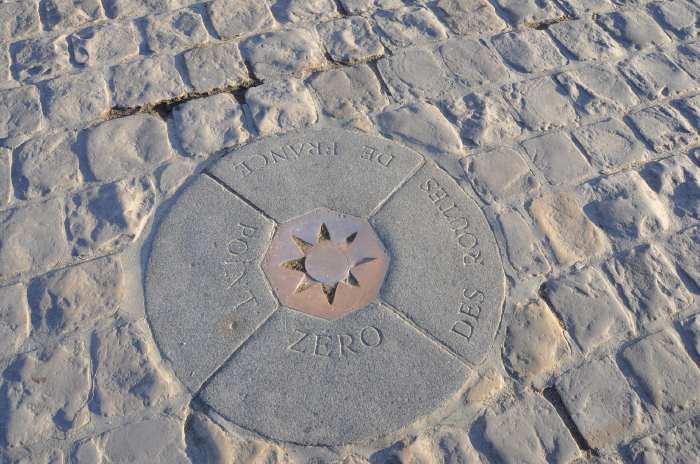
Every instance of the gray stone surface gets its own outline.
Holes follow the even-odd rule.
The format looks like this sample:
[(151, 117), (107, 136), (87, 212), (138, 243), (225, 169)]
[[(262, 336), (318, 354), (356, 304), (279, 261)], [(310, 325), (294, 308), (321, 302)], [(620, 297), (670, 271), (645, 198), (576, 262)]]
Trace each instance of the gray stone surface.
[(46, 28), (53, 30), (77, 27), (89, 22), (94, 21), (103, 17), (102, 3), (98, 0), (39, 0), (39, 9)]
[(161, 119), (155, 116), (144, 114), (135, 115), (105, 122), (85, 132), (85, 152), (88, 165), (92, 175), (99, 180), (106, 180), (118, 178), (136, 173), (146, 167), (156, 165), (173, 155), (168, 141), (166, 125)]
[(647, 99), (652, 100), (665, 97), (673, 97), (689, 91), (697, 91), (699, 87), (698, 83), (663, 53), (655, 52), (647, 54), (635, 56), (621, 64), (621, 70), (632, 83)]
[[(445, 173), (431, 164), (426, 164), (400, 189), (388, 201), (370, 221), (384, 242), (392, 259), (392, 264), (381, 294), (383, 299), (433, 336), (471, 363), (479, 363), (488, 351), (501, 317), (504, 279), (500, 258), (490, 227), (472, 199)], [(409, 224), (409, 228), (397, 228), (395, 224)]]
[(499, 220), (506, 242), (506, 253), (511, 265), (515, 268), (516, 272), (527, 275), (540, 275), (549, 271), (551, 268), (543, 252), (532, 231), (522, 216), (517, 211), (507, 210), (499, 214)]
[(542, 293), (585, 354), (612, 340), (623, 340), (631, 331), (632, 326), (629, 315), (619, 302), (614, 291), (595, 268), (588, 267), (571, 274), (546, 283)]
[(13, 181), (15, 195), (21, 199), (31, 199), (51, 194), (58, 191), (75, 189), (82, 182), (82, 176), (79, 169), (79, 160), (73, 149), (76, 135), (72, 132), (59, 132), (29, 140), (18, 148), (15, 152), (13, 162)]
[(181, 9), (176, 11), (148, 17), (145, 22), (144, 29), (148, 48), (154, 53), (170, 53), (199, 44), (206, 42), (209, 37), (204, 25), (202, 17), (194, 11), (187, 9)]
[(686, 351), (678, 334), (669, 329), (665, 329), (646, 337), (624, 349), (621, 355), (632, 371), (637, 386), (656, 409), (676, 413), (689, 409), (696, 409), (700, 398), (700, 394), (696, 387), (700, 381), (700, 370), (693, 360)]
[(112, 95), (112, 105), (120, 107), (130, 107), (156, 103), (160, 101), (180, 96), (188, 92), (175, 66), (174, 58), (164, 55), (142, 59), (134, 62), (115, 66), (111, 69), (110, 88)]
[(496, 149), (491, 151), (477, 155), (468, 156), (462, 160), (465, 174), (483, 200), (488, 203), (505, 199), (509, 197), (537, 187), (538, 184), (528, 165), (527, 165), (519, 152), (511, 149)]
[(655, 245), (645, 245), (628, 251), (606, 263), (606, 270), (610, 275), (625, 303), (635, 314), (640, 324), (647, 325), (655, 321), (667, 319), (683, 309), (693, 301), (693, 297), (683, 285), (665, 255)]
[(93, 122), (105, 114), (109, 108), (110, 104), (106, 81), (102, 73), (92, 72), (84, 72), (79, 74), (54, 79), (47, 82), (43, 88), (43, 108), (48, 124), (54, 127), (76, 127)]
[(244, 117), (242, 109), (231, 94), (218, 94), (210, 97), (190, 101), (176, 107), (173, 113), (173, 128), (182, 149), (187, 156), (204, 156), (212, 154), (221, 149), (244, 143), (248, 140), (249, 132), (244, 126)]
[(21, 81), (34, 81), (54, 77), (66, 71), (69, 66), (69, 55), (67, 42), (64, 36), (35, 38), (13, 43), (10, 49), (13, 65), (12, 69), (15, 77)]
[(684, 146), (695, 143), (700, 140), (700, 136), (697, 131), (692, 128), (676, 110), (669, 106), (660, 106), (656, 107), (649, 107), (630, 114), (629, 118), (634, 127), (640, 132), (643, 138), (656, 152), (665, 152), (677, 150)]
[(581, 19), (581, 20), (563, 22), (554, 24), (547, 29), (556, 40), (560, 42), (566, 49), (570, 53), (579, 61), (614, 59), (619, 58), (625, 54), (622, 48), (602, 29), (593, 21)]
[(35, 269), (40, 270), (49, 268), (67, 260), (68, 248), (64, 226), (63, 202), (59, 199), (53, 199), (48, 201), (0, 212), (0, 232), (3, 238), (0, 244), (0, 280), (4, 280), (17, 274)]
[(637, 462), (654, 462), (669, 463), (676, 462), (680, 463), (685, 462), (692, 462), (700, 453), (700, 417), (697, 417), (678, 425), (667, 431), (655, 434), (644, 438), (632, 444), (630, 448), (632, 458)]
[(300, 28), (269, 32), (248, 38), (241, 43), (241, 50), (246, 61), (251, 67), (256, 77), (262, 80), (273, 79), (288, 75), (296, 76), (322, 68), (326, 65), (326, 61), (315, 33)]
[(298, 216), (320, 206), (361, 217), (366, 217), (380, 205), (393, 190), (417, 168), (421, 161), (419, 155), (391, 142), (381, 139), (334, 129), (296, 132), (280, 138), (271, 139), (247, 146), (225, 157), (211, 168), (212, 173), (275, 220), (282, 221)]
[(652, 46), (660, 46), (670, 43), (669, 37), (653, 19), (643, 11), (637, 10), (626, 10), (628, 11), (613, 12), (599, 17), (598, 22), (617, 40), (627, 47), (635, 49), (640, 49)]
[(529, 393), (516, 404), (506, 404), (501, 408), (495, 410), (491, 409), (483, 417), (483, 438), (489, 446), (491, 458), (496, 462), (531, 463), (541, 462), (556, 463), (568, 463), (574, 461), (579, 452), (573, 439), (553, 407), (545, 399)]
[(79, 65), (90, 66), (105, 64), (115, 64), (124, 60), (136, 57), (139, 52), (139, 39), (138, 32), (131, 22), (122, 23), (109, 23), (93, 26), (75, 32), (67, 37), (72, 60)]
[(334, 61), (346, 64), (352, 64), (370, 60), (384, 54), (384, 48), (377, 37), (373, 35), (371, 24), (364, 17), (358, 17), (345, 18), (321, 24), (318, 28), (327, 50)]
[(321, 21), (330, 19), (338, 15), (335, 2), (332, 0), (270, 0), (270, 6), (273, 13), (281, 22), (300, 22), (312, 20)]
[(510, 79), (510, 72), (499, 60), (495, 53), (480, 41), (473, 39), (458, 39), (445, 42), (438, 49), (441, 56), (446, 66), (465, 87), (480, 86), (490, 82)]
[(524, 125), (533, 131), (544, 131), (574, 124), (578, 118), (570, 97), (560, 85), (550, 78), (542, 77), (507, 86), (504, 89), (504, 97), (513, 107)]
[(0, 288), (0, 325), (0, 349), (1, 357), (5, 357), (13, 355), (26, 339), (29, 335), (31, 326), (30, 321), (30, 314), (26, 294), (26, 290), (24, 286), (20, 284)]
[(557, 382), (556, 387), (569, 411), (573, 411), (572, 418), (589, 446), (599, 449), (618, 444), (631, 437), (643, 429), (643, 424), (649, 420), (641, 405), (641, 401), (630, 387), (613, 360), (609, 358), (594, 360), (563, 375)]
[(97, 255), (118, 252), (139, 237), (148, 219), (153, 212), (155, 201), (155, 190), (151, 178), (143, 177), (141, 178), (127, 179), (93, 188), (72, 195), (66, 205), (65, 229), (71, 248), (72, 256), (84, 259)]
[(522, 23), (531, 24), (539, 22), (558, 18), (562, 16), (562, 12), (554, 6), (553, 2), (546, 0), (499, 0), (495, 2), (505, 13), (508, 19), (513, 23), (518, 24)]
[(421, 6), (415, 6), (386, 11), (379, 11), (372, 15), (382, 33), (382, 37), (386, 46), (403, 47), (433, 42), (447, 38), (447, 31), (431, 11)]
[(299, 79), (293, 78), (288, 78), (281, 80), (262, 84), (247, 91), (246, 100), (258, 132), (262, 135), (268, 135), (287, 132), (296, 129), (300, 129), (314, 124), (318, 117), (314, 101), (309, 91)]
[(5, 42), (38, 32), (41, 27), (37, 1), (33, 0), (21, 0), (17, 1), (0, 3), (0, 40)]
[(11, 173), (12, 153), (10, 149), (0, 148), (0, 207), (5, 206), (10, 200), (12, 193), (12, 178)]
[(519, 72), (532, 73), (562, 66), (568, 62), (564, 56), (560, 53), (555, 45), (547, 35), (532, 29), (523, 29), (517, 32), (510, 32), (499, 35), (492, 39), (493, 45), (507, 63)]
[(624, 167), (648, 159), (650, 156), (643, 143), (638, 140), (628, 126), (616, 119), (606, 119), (596, 123), (574, 130), (573, 135), (583, 148), (594, 166), (600, 170), (610, 170)]
[(494, 8), (490, 3), (483, 0), (439, 0), (435, 3), (434, 8), (438, 13), (439, 17), (456, 33), (463, 34), (478, 35), (497, 32), (505, 28), (505, 23), (497, 14)]
[(592, 170), (584, 155), (579, 150), (566, 132), (552, 132), (524, 141), (522, 145), (532, 162), (552, 184), (557, 185), (576, 181), (589, 176)]
[(329, 70), (312, 76), (309, 83), (314, 90), (320, 102), (323, 111), (333, 117), (338, 118), (349, 118), (366, 113), (371, 113), (382, 109), (387, 103), (387, 98), (382, 94), (381, 84), (373, 71), (365, 64), (349, 68)]
[(196, 92), (207, 92), (213, 89), (236, 88), (249, 84), (251, 80), (236, 43), (231, 42), (195, 48), (184, 53), (183, 57), (189, 80)]
[(108, 257), (91, 261), (40, 276), (32, 280), (27, 289), (27, 299), (32, 312), (33, 328), (34, 335), (63, 336), (89, 327), (99, 320), (113, 316), (123, 304), (125, 281), (121, 259)]
[(0, 91), (0, 138), (13, 137), (24, 135), (29, 135), (41, 127), (43, 120), (41, 112), (39, 97), (39, 93), (36, 87), (29, 86), (5, 91)]
[(468, 371), (466, 367), (416, 331), (410, 328), (384, 306), (372, 304), (362, 310), (352, 313), (330, 327), (320, 320), (282, 308), (267, 322), (203, 389), (201, 398), (230, 420), (265, 435), (305, 444), (343, 444), (394, 431), (428, 412), (450, 397), (466, 379)]
[[(272, 223), (207, 176), (199, 176), (182, 193), (160, 225), (148, 258), (148, 265), (145, 278), (145, 295), (148, 320), (153, 330), (156, 343), (181, 381), (194, 393), (275, 309), (277, 305), (258, 266), (272, 232)], [(192, 289), (206, 289), (203, 293)]]
[(217, 34), (223, 39), (229, 39), (263, 29), (271, 28), (275, 23), (266, 1), (254, 0), (214, 0), (206, 4), (208, 15)]
[(427, 97), (431, 99), (439, 99), (446, 96), (453, 85), (449, 72), (441, 62), (439, 55), (432, 48), (423, 47), (419, 48), (412, 48), (387, 57), (378, 62), (378, 68), (383, 79), (391, 90), (392, 96), (401, 101), (410, 101), (419, 96)]

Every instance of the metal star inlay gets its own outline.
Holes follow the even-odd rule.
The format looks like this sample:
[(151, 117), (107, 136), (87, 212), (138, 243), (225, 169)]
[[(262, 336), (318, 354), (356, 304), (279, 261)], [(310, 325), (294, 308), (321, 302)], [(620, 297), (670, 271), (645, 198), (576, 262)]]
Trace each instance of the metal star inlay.
[(358, 260), (351, 260), (348, 251), (357, 237), (357, 232), (353, 232), (340, 241), (332, 240), (326, 223), (322, 223), (316, 237), (316, 242), (312, 244), (294, 235), (290, 237), (303, 256), (299, 258), (283, 262), (280, 266), (287, 269), (299, 272), (303, 274), (295, 289), (295, 293), (301, 293), (315, 286), (320, 286), (328, 304), (332, 306), (334, 302), (338, 286), (342, 284), (352, 287), (361, 287), (360, 283), (353, 271), (356, 267), (375, 261), (375, 257), (365, 257)]

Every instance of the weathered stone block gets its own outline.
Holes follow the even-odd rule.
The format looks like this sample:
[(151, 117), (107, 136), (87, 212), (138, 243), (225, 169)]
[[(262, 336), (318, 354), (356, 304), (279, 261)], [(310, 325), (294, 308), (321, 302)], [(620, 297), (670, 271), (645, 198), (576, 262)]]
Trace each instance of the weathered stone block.
[(505, 28), (506, 24), (496, 13), (495, 9), (490, 3), (483, 0), (439, 0), (433, 5), (439, 16), (455, 33), (465, 35), (482, 35), (499, 32)]
[(498, 0), (494, 2), (505, 12), (508, 17), (509, 21), (516, 25), (523, 23), (528, 24), (536, 24), (540, 22), (554, 19), (562, 17), (563, 13), (554, 6), (553, 2), (546, 0)]
[(165, 55), (147, 58), (133, 62), (116, 66), (111, 69), (110, 86), (113, 105), (120, 107), (142, 106), (148, 104), (153, 104), (185, 94), (187, 90), (175, 66), (173, 58)]
[(640, 133), (645, 140), (655, 151), (660, 152), (668, 151), (673, 152), (678, 150), (685, 146), (696, 143), (700, 139), (700, 135), (691, 127), (677, 111), (670, 106), (659, 106), (655, 107), (649, 107), (628, 115), (629, 120)]
[(201, 16), (192, 10), (186, 9), (181, 9), (172, 12), (151, 16), (145, 19), (144, 28), (147, 46), (154, 53), (172, 53), (182, 49), (205, 43), (209, 38)]
[[(72, 341), (54, 348), (22, 355), (5, 371), (5, 380), (0, 396), (0, 400), (5, 405), (1, 429), (4, 443), (12, 447), (29, 445), (48, 436), (58, 437), (63, 433), (76, 429), (86, 424), (89, 419), (87, 403), (91, 385), (90, 372), (90, 355), (82, 341)], [(52, 381), (38, 381), (44, 379)]]
[(50, 30), (60, 30), (78, 27), (86, 23), (100, 19), (104, 16), (100, 0), (39, 0), (39, 7), (45, 26)]
[(526, 381), (530, 381), (556, 367), (556, 363), (569, 355), (569, 349), (564, 338), (563, 330), (555, 316), (542, 300), (538, 300), (517, 305), (513, 315), (508, 324), (506, 339), (503, 349), (503, 357), (506, 367), (517, 377)]
[(42, 86), (43, 96), (43, 108), (48, 124), (54, 127), (77, 127), (95, 121), (106, 113), (110, 106), (110, 100), (105, 79), (100, 72), (84, 72), (80, 74), (61, 77), (47, 82)]
[(597, 270), (590, 266), (561, 278), (547, 282), (542, 289), (544, 296), (561, 319), (564, 325), (585, 354), (589, 353), (598, 347), (612, 341), (622, 341), (629, 335), (633, 326), (626, 311), (617, 300), (614, 290), (609, 286)]
[(3, 238), (0, 248), (0, 280), (31, 270), (45, 270), (67, 261), (68, 249), (64, 224), (63, 204), (61, 200), (55, 199), (41, 203), (0, 212), (0, 234)]
[(497, 55), (480, 41), (475, 39), (454, 39), (441, 44), (438, 48), (439, 53), (448, 69), (454, 74), (453, 79), (456, 77), (458, 81), (466, 87), (479, 86), (495, 82), (509, 80), (511, 75), (507, 68), (502, 64)]
[(556, 387), (573, 420), (589, 446), (597, 449), (611, 447), (622, 443), (643, 430), (649, 421), (636, 394), (632, 390), (612, 359), (605, 358), (601, 360), (594, 360), (566, 373), (557, 380)]
[(693, 227), (686, 230), (670, 238), (664, 249), (673, 259), (682, 274), (687, 278), (698, 288), (700, 288), (700, 229)]
[(692, 295), (688, 292), (675, 272), (673, 266), (655, 245), (643, 245), (612, 259), (605, 264), (605, 268), (623, 299), (626, 305), (634, 312), (639, 323), (644, 326), (656, 321), (668, 319), (689, 305), (693, 300)]
[(324, 21), (339, 16), (334, 0), (271, 0), (270, 8), (275, 16), (282, 22)]
[(530, 207), (530, 212), (541, 230), (547, 237), (557, 259), (562, 264), (569, 264), (607, 252), (611, 248), (605, 236), (585, 215), (571, 193), (562, 192), (551, 194), (532, 200)]
[(612, 36), (626, 47), (638, 50), (652, 46), (663, 46), (670, 43), (670, 39), (663, 31), (653, 19), (641, 10), (631, 9), (629, 10), (612, 12), (598, 17), (598, 21)]
[(268, 7), (267, 2), (258, 0), (214, 0), (206, 4), (208, 15), (217, 34), (224, 40), (230, 39), (264, 29), (271, 28), (276, 24)]
[(637, 139), (632, 131), (623, 123), (616, 119), (608, 119), (573, 130), (573, 135), (583, 148), (591, 161), (596, 168), (604, 171), (615, 170), (648, 159), (650, 155), (643, 144)]
[(526, 28), (515, 32), (508, 32), (497, 36), (492, 39), (493, 46), (501, 55), (506, 63), (518, 71), (524, 73), (531, 73), (559, 67), (566, 65), (568, 61), (558, 50), (554, 43), (546, 34), (530, 28)]
[(377, 11), (373, 17), (382, 34), (383, 40), (387, 46), (396, 47), (405, 47), (443, 40), (447, 38), (447, 31), (431, 11), (421, 6), (403, 8), (387, 11)]
[(596, 180), (584, 185), (580, 189), (580, 194), (585, 205), (583, 209), (589, 218), (607, 233), (617, 245), (625, 247), (641, 239), (647, 241), (666, 233), (671, 225), (671, 218), (668, 211), (658, 197), (643, 180), (639, 174), (633, 171), (627, 171), (615, 175)]
[(621, 356), (630, 368), (639, 388), (654, 407), (661, 411), (672, 414), (695, 409), (700, 401), (700, 391), (696, 388), (700, 381), (700, 370), (685, 350), (679, 335), (670, 329), (665, 329), (646, 337), (627, 347), (623, 350)]
[(682, 40), (688, 39), (698, 35), (698, 25), (700, 25), (700, 10), (696, 4), (682, 0), (676, 0), (668, 2), (656, 2), (650, 3), (647, 7), (651, 14), (665, 29), (670, 31), (678, 38)]
[(483, 438), (490, 446), (494, 453), (497, 460), (501, 462), (524, 463), (549, 462), (560, 464), (574, 462), (579, 453), (575, 442), (553, 406), (540, 396), (535, 394), (528, 394), (517, 403), (505, 405), (497, 410), (490, 409), (483, 417), (484, 425)]
[(356, 115), (376, 112), (382, 109), (388, 102), (381, 89), (381, 85), (374, 72), (366, 65), (359, 65), (355, 67), (345, 67), (318, 73), (311, 77), (310, 84), (317, 95), (324, 112), (335, 118), (350, 118)]
[(115, 252), (138, 238), (154, 208), (155, 198), (154, 186), (149, 178), (125, 180), (111, 184), (107, 184), (76, 194), (70, 198), (66, 206), (66, 215), (65, 228), (74, 257), (83, 258)]
[(565, 21), (551, 25), (548, 30), (553, 36), (557, 40), (579, 61), (598, 60), (614, 60), (622, 57), (624, 50), (593, 21), (583, 20)]
[(484, 201), (489, 203), (506, 199), (508, 197), (534, 189), (539, 185), (529, 167), (517, 151), (506, 148), (501, 148), (484, 153), (468, 156), (462, 160), (465, 174)]
[(77, 154), (72, 150), (76, 140), (74, 132), (60, 132), (41, 136), (26, 142), (15, 151), (13, 165), (13, 179), (15, 195), (21, 199), (32, 199), (51, 194), (64, 190), (70, 190), (78, 186), (82, 181)]
[(21, 284), (17, 284), (0, 288), (0, 328), (0, 358), (6, 358), (14, 355), (29, 335), (31, 325), (30, 320), (30, 315), (25, 286)]
[(5, 42), (9, 42), (18, 38), (36, 33), (40, 31), (41, 25), (38, 7), (36, 0), (20, 0), (11, 2), (4, 2), (0, 4), (0, 41)]
[(12, 70), (17, 79), (21, 81), (36, 81), (54, 77), (66, 71), (70, 67), (69, 60), (68, 45), (64, 36), (36, 38), (14, 43), (10, 48), (13, 64)]
[(304, 29), (291, 29), (282, 31), (268, 32), (251, 37), (241, 42), (241, 48), (244, 58), (251, 66), (256, 77), (262, 80), (272, 79), (291, 75), (295, 76), (323, 68), (326, 64), (325, 58), (315, 34)]
[(576, 105), (588, 115), (597, 117), (613, 113), (620, 113), (639, 103), (639, 99), (616, 69), (606, 64), (591, 64), (556, 75), (555, 79), (566, 88), (568, 93), (576, 101)]
[(473, 93), (459, 99), (442, 101), (441, 105), (448, 116), (455, 121), (460, 130), (460, 135), (465, 145), (469, 147), (502, 145), (522, 135), (524, 131), (513, 110), (505, 101), (499, 92), (487, 91), (482, 93)]
[(236, 88), (249, 84), (251, 80), (236, 43), (230, 42), (195, 48), (184, 53), (183, 56), (190, 83), (197, 92), (208, 92), (214, 89)]
[(128, 323), (117, 321), (113, 327), (92, 332), (91, 349), (93, 358), (94, 384), (92, 401), (94, 412), (103, 416), (122, 416), (140, 412), (145, 408), (157, 406), (176, 392), (175, 381), (172, 376), (160, 363), (159, 357), (150, 339), (149, 329), (144, 322)]
[(289, 78), (284, 80), (264, 84), (250, 89), (246, 94), (246, 100), (259, 133), (265, 135), (284, 132), (309, 126), (315, 123), (318, 117), (314, 101), (310, 93), (299, 79)]
[(564, 132), (550, 132), (550, 133), (524, 141), (522, 145), (534, 165), (542, 172), (549, 182), (555, 185), (573, 183), (592, 174), (592, 170), (586, 159), (573, 142), (570, 136)]
[(180, 147), (187, 156), (204, 156), (212, 154), (221, 149), (244, 143), (248, 140), (249, 134), (244, 124), (244, 117), (242, 109), (231, 94), (219, 94), (213, 96), (189, 101), (176, 107), (173, 112), (172, 121), (175, 137), (180, 142)]
[(334, 61), (345, 64), (352, 64), (370, 60), (384, 54), (384, 48), (372, 29), (371, 25), (367, 19), (359, 16), (344, 18), (320, 24), (318, 30), (331, 57)]
[(636, 462), (666, 462), (670, 463), (675, 462), (679, 463), (688, 462), (693, 462), (700, 453), (700, 416), (690, 420), (665, 431), (644, 438), (630, 445), (630, 450), (631, 458)]
[(627, 60), (620, 65), (621, 70), (637, 89), (648, 99), (653, 100), (665, 97), (674, 97), (680, 94), (698, 90), (700, 85), (677, 65), (670, 60), (665, 53), (655, 52), (643, 55), (637, 55)]
[(680, 227), (692, 225), (700, 219), (700, 168), (686, 157), (678, 156), (650, 163), (644, 166), (640, 173), (652, 190), (660, 196), (667, 209), (673, 212)]
[(99, 320), (112, 316), (121, 307), (124, 291), (124, 279), (121, 262), (118, 258), (108, 257), (77, 265), (32, 279), (28, 288), (28, 300), (34, 319), (34, 332), (40, 336), (61, 336), (75, 331), (88, 329)]
[(72, 60), (79, 65), (90, 66), (115, 64), (137, 56), (139, 52), (139, 40), (138, 34), (131, 22), (113, 22), (89, 27), (73, 33), (67, 37)]
[(149, 168), (169, 158), (172, 154), (168, 140), (166, 124), (158, 117), (146, 114), (138, 114), (105, 122), (87, 131), (85, 138), (85, 152), (90, 170), (97, 180), (107, 180), (124, 177)]
[(506, 253), (511, 264), (517, 273), (535, 276), (548, 272), (551, 268), (536, 238), (528, 225), (518, 212), (511, 210), (505, 210), (497, 216), (505, 239)]
[(512, 105), (524, 124), (532, 131), (543, 131), (574, 124), (578, 118), (570, 97), (563, 88), (550, 78), (538, 78), (508, 86), (504, 90), (504, 97)]
[(404, 102), (410, 102), (420, 98), (435, 100), (445, 97), (453, 86), (452, 77), (447, 71), (440, 58), (432, 48), (412, 48), (384, 58), (378, 62), (378, 67), (382, 77), (389, 87), (392, 94), (397, 100)]

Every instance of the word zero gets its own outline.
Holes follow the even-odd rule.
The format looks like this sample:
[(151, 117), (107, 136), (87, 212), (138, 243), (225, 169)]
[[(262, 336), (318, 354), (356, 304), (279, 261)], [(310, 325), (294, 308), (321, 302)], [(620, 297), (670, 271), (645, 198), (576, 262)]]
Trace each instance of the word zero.
[(323, 334), (308, 332), (297, 329), (294, 330), (299, 334), (292, 344), (287, 347), (287, 349), (296, 352), (313, 356), (341, 358), (347, 356), (356, 355), (362, 352), (379, 346), (383, 341), (383, 334), (377, 327), (369, 326), (364, 328), (357, 333)]

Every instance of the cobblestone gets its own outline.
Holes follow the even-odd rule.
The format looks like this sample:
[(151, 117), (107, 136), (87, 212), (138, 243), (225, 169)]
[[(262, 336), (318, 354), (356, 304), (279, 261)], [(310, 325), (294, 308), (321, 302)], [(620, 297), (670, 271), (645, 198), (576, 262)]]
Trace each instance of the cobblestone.
[[(700, 4), (689, 0), (0, 0), (0, 461), (17, 463), (112, 462), (388, 463), (695, 462), (699, 446), (700, 322), (697, 299), (700, 289)], [(368, 219), (391, 256), (378, 303), (331, 322), (279, 307), (258, 265), (280, 224), (320, 206)], [(337, 284), (338, 299), (367, 285), (360, 272)], [(256, 256), (244, 265), (235, 259), (246, 245)], [(338, 228), (326, 225), (330, 242), (338, 242)], [(319, 247), (324, 234), (303, 236)], [(249, 288), (254, 299), (235, 302)], [(179, 203), (175, 222), (166, 220)], [(151, 292), (154, 281), (168, 284)]]

